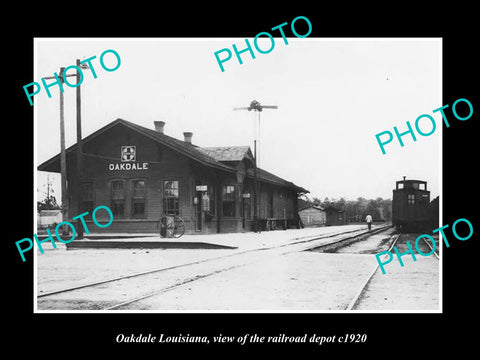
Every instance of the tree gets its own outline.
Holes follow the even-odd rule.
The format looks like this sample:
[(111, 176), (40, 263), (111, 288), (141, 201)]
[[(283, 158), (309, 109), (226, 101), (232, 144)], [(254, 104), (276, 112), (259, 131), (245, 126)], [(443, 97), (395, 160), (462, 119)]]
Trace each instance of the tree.
[(47, 189), (45, 193), (46, 196), (44, 200), (41, 201), (37, 201), (37, 212), (39, 212), (42, 210), (57, 210), (61, 209), (60, 205), (58, 205), (57, 201), (54, 195), (53, 196), (54, 190), (51, 185), (53, 185), (52, 184), (49, 177), (47, 179)]
[(37, 201), (37, 212), (39, 212), (42, 210), (58, 210), (62, 208), (57, 204), (57, 202), (55, 196), (51, 195), (50, 196), (46, 198), (42, 201)]
[(325, 208), (331, 205), (331, 202), (328, 197), (325, 197), (321, 205), (321, 206)]
[(335, 207), (340, 210), (346, 211), (347, 203), (347, 202), (342, 196), (340, 199), (335, 201)]

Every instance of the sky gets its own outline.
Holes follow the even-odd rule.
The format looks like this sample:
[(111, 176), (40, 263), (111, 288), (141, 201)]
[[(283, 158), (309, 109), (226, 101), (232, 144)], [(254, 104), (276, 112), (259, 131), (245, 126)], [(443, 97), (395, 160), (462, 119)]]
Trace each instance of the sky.
[[(165, 134), (182, 140), (184, 130), (193, 132), (193, 143), (202, 147), (248, 145), (253, 149), (257, 112), (233, 111), (233, 107), (246, 107), (254, 99), (265, 105), (278, 105), (278, 110), (267, 109), (262, 112), (260, 121), (259, 166), (310, 191), (309, 197), (355, 199), (359, 197), (391, 199), (395, 182), (403, 178), (425, 180), (433, 198), (441, 194), (441, 115), (432, 111), (442, 106), (442, 43), (440, 38), (308, 38), (288, 38), (288, 45), (280, 38), (275, 38), (274, 50), (264, 55), (254, 49), (255, 60), (246, 52), (242, 54), (243, 65), (234, 56), (223, 64), (225, 71), (221, 71), (214, 55), (216, 51), (236, 45), (239, 50), (245, 48), (245, 38), (164, 39), (120, 38), (35, 38), (34, 81), (41, 83), (41, 77), (53, 76), (60, 68), (75, 64), (75, 60), (97, 56), (92, 62), (97, 78), (85, 69), (82, 86), (82, 133), (85, 137), (118, 118), (124, 119), (152, 129), (156, 120), (166, 121)], [(61, 199), (60, 175), (36, 171), (37, 166), (60, 152), (59, 119), (59, 88), (53, 85), (50, 99), (43, 88), (34, 98), (36, 145), (35, 162), (36, 188), (40, 201), (46, 188), (47, 177), (51, 179), (57, 200)], [(421, 114), (428, 114), (436, 120), (436, 130), (430, 137), (417, 134), (415, 143), (410, 135), (403, 136), (404, 148), (396, 138), (386, 146), (386, 155), (382, 153), (374, 135), (384, 131), (392, 131), (395, 125), (401, 133), (407, 130), (407, 120), (414, 127), (415, 121)], [(66, 147), (76, 143), (75, 89), (64, 86)], [(122, 60), (118, 70), (107, 72), (100, 66), (100, 54), (109, 49), (115, 50)], [(108, 67), (116, 66), (116, 58), (108, 52), (103, 59)], [(425, 118), (418, 124), (426, 134), (432, 126)], [(268, 49), (270, 45), (268, 38), (259, 43), (260, 49)]]

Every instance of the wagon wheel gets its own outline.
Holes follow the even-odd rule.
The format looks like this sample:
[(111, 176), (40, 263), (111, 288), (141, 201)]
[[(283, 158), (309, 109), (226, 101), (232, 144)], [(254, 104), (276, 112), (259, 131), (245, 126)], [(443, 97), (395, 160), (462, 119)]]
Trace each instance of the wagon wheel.
[(179, 238), (184, 234), (185, 230), (185, 225), (183, 219), (180, 217), (175, 217), (174, 224), (173, 233), (173, 237), (175, 238)]
[(270, 230), (271, 228), (271, 230), (275, 230), (276, 228), (276, 220), (271, 220)]
[(267, 218), (266, 223), (265, 230), (268, 231), (270, 231), (271, 227), (270, 219), (269, 221)]

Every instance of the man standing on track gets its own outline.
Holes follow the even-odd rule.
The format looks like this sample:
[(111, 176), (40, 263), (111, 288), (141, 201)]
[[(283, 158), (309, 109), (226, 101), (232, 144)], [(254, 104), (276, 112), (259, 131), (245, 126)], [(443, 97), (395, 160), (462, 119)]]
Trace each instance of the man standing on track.
[(370, 214), (367, 215), (365, 220), (366, 220), (368, 227), (369, 232), (371, 230), (372, 218)]

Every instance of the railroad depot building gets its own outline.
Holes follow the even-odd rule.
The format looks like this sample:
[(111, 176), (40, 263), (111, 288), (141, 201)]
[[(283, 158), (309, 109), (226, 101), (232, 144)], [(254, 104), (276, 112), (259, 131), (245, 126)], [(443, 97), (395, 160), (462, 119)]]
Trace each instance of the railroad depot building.
[[(87, 226), (91, 231), (117, 233), (158, 233), (157, 222), (163, 214), (180, 216), (184, 220), (187, 234), (254, 231), (254, 157), (249, 146), (213, 147), (199, 147), (192, 143), (192, 133), (185, 131), (183, 141), (164, 134), (164, 121), (154, 121), (155, 129), (150, 129), (122, 119), (117, 119), (83, 139), (82, 152), (82, 175), (78, 174), (76, 161), (77, 157), (76, 144), (66, 149), (67, 187), (69, 219), (87, 211), (91, 214), (98, 205), (107, 205), (111, 210), (115, 219), (111, 225), (103, 229), (95, 226), (91, 218), (85, 217)], [(262, 169), (258, 168), (256, 173), (259, 223), (264, 227), (270, 221), (289, 227), (298, 226), (298, 196), (309, 191)], [(37, 167), (39, 171), (60, 173), (60, 153)], [(77, 189), (81, 183), (81, 203), (79, 208), (77, 202)], [(99, 211), (95, 217), (102, 222)], [(78, 219), (76, 226), (82, 226)]]

